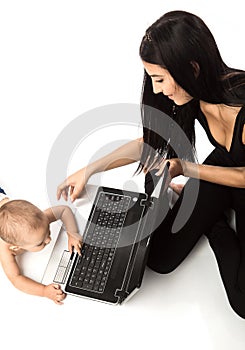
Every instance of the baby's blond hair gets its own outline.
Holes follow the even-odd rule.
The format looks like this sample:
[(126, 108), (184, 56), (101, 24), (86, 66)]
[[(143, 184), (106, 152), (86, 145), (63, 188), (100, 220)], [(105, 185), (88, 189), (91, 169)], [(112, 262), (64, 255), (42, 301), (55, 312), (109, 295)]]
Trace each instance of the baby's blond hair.
[(32, 231), (42, 227), (44, 223), (46, 218), (44, 214), (41, 210), (31, 203), (25, 200), (11, 200), (4, 204), (0, 209), (0, 236), (5, 242), (16, 245), (20, 245), (24, 243), (28, 243), (28, 235)]

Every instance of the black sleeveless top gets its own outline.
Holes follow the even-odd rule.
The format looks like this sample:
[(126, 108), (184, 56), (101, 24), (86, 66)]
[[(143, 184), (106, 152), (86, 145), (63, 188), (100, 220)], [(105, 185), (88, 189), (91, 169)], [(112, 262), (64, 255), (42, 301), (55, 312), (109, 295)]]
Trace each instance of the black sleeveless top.
[(200, 109), (197, 118), (197, 119), (203, 127), (206, 132), (208, 138), (211, 143), (217, 150), (217, 162), (222, 166), (245, 166), (245, 144), (243, 144), (242, 139), (243, 128), (245, 123), (245, 106), (243, 106), (238, 113), (235, 122), (230, 150), (228, 151), (225, 147), (221, 145), (215, 140), (210, 131), (205, 115), (204, 115)]
[[(206, 117), (200, 109), (197, 114), (197, 119), (200, 123), (206, 132), (208, 138), (211, 143), (215, 148), (215, 152), (212, 152), (212, 165), (222, 166), (227, 167), (241, 167), (245, 166), (245, 144), (243, 144), (242, 139), (243, 128), (245, 123), (245, 106), (243, 106), (238, 113), (235, 122), (230, 150), (228, 151), (225, 146), (220, 145), (213, 137), (209, 128), (208, 123)], [(145, 188), (146, 192), (150, 194), (154, 188), (154, 180), (155, 178), (154, 173), (155, 171), (151, 172), (148, 172), (145, 177)], [(241, 190), (245, 193), (244, 189)]]

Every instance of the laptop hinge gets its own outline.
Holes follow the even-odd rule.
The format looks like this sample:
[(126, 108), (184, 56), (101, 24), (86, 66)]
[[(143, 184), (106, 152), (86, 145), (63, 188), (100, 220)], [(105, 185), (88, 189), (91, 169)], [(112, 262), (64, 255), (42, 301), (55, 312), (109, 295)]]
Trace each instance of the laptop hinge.
[(119, 289), (117, 289), (115, 293), (115, 296), (119, 298), (120, 298), (120, 302), (121, 302), (127, 298), (129, 294), (127, 291)]
[(140, 205), (148, 208), (153, 208), (154, 204), (154, 203), (153, 199), (142, 199), (140, 203)]

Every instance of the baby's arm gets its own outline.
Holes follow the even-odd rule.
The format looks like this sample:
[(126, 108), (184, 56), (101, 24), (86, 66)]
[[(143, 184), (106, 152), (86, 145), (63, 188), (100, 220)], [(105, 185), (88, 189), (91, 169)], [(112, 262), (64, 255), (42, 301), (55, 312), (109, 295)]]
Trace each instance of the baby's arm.
[(81, 253), (82, 238), (80, 234), (78, 233), (78, 229), (74, 215), (72, 211), (69, 206), (64, 205), (60, 205), (62, 206), (56, 206), (48, 209), (44, 211), (48, 218), (50, 223), (57, 220), (61, 220), (65, 226), (67, 232), (68, 238), (68, 247), (70, 252), (72, 253), (74, 247), (79, 254)]
[(65, 299), (66, 295), (61, 289), (61, 287), (57, 284), (44, 285), (33, 280), (21, 274), (19, 267), (16, 261), (15, 257), (9, 249), (8, 247), (1, 249), (1, 261), (3, 269), (6, 275), (12, 284), (18, 289), (26, 293), (34, 295), (48, 298), (52, 300), (57, 304), (62, 304), (62, 301)]

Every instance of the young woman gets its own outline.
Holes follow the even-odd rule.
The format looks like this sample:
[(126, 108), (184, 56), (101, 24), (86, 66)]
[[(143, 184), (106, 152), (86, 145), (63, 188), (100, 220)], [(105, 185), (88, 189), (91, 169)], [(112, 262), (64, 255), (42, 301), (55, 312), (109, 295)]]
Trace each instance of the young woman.
[[(211, 32), (199, 17), (183, 11), (174, 11), (165, 14), (147, 29), (140, 46), (140, 54), (145, 70), (142, 97), (143, 138), (131, 142), (68, 177), (58, 188), (57, 193), (59, 199), (61, 195), (67, 200), (69, 190), (71, 199), (75, 200), (92, 174), (139, 161), (139, 171), (146, 171), (146, 193), (152, 191), (155, 176), (161, 175), (167, 158), (170, 163), (170, 173), (172, 178), (181, 174), (190, 178), (184, 187), (177, 202), (164, 219), (163, 223), (154, 231), (149, 252), (148, 266), (159, 273), (168, 273), (174, 270), (186, 257), (202, 235), (206, 235), (214, 252), (230, 304), (237, 314), (245, 318), (245, 183), (245, 72), (228, 67), (223, 61)], [(196, 164), (194, 154), (184, 143), (184, 139), (178, 129), (162, 121), (159, 111), (168, 116), (181, 127), (194, 149), (195, 138), (194, 121), (198, 119), (215, 148), (202, 164)], [(188, 207), (188, 199), (197, 188), (197, 182), (199, 189), (194, 207), (190, 209), (190, 214), (187, 221), (176, 229), (175, 223), (183, 204)], [(232, 230), (227, 222), (225, 213), (230, 208), (234, 209), (236, 217), (236, 232)], [(156, 175), (150, 173), (153, 168), (158, 168)]]

